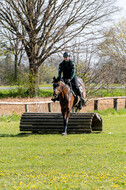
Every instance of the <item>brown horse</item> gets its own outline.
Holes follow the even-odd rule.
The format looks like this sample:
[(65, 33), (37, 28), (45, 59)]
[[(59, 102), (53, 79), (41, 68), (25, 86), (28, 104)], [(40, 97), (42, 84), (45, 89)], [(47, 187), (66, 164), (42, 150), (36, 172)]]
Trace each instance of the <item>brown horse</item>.
[[(67, 135), (67, 128), (70, 115), (70, 113), (74, 105), (75, 101), (75, 97), (72, 92), (71, 88), (61, 80), (58, 77), (57, 80), (54, 76), (53, 81), (53, 88), (54, 94), (52, 95), (56, 96), (54, 97), (59, 96), (60, 105), (61, 107), (61, 111), (63, 116), (64, 124), (64, 133), (62, 133), (63, 136)], [(78, 79), (78, 81), (82, 88), (83, 89), (82, 95), (85, 99), (86, 95), (85, 86), (82, 80), (83, 79)]]

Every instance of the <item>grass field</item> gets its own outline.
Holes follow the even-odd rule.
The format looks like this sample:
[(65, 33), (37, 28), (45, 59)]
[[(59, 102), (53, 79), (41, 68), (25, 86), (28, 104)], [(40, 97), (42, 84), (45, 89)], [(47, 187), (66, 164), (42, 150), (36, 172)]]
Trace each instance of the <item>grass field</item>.
[[(125, 88), (119, 89), (118, 89), (114, 88), (116, 89), (109, 89), (109, 93), (107, 89), (101, 89), (96, 92), (92, 91), (88, 92), (88, 97), (105, 97), (122, 96), (126, 96), (126, 90)], [(29, 96), (27, 92), (27, 88), (26, 90), (25, 88), (20, 86), (21, 87), (15, 86), (9, 86), (12, 87), (19, 87), (16, 89), (11, 89), (7, 90), (3, 89), (4, 90), (0, 89), (0, 98), (5, 98), (12, 97), (12, 98), (19, 97), (23, 97), (21, 98), (27, 97)], [(42, 97), (46, 97), (53, 96), (53, 90), (51, 89), (40, 89), (38, 94), (37, 95), (37, 96)], [(40, 87), (52, 87), (52, 84), (43, 84), (45, 85), (40, 85)], [(114, 86), (117, 87), (118, 87), (118, 85)], [(36, 97), (36, 95), (33, 96)], [(6, 85), (5, 87), (7, 87)]]
[(53, 189), (62, 190), (95, 190), (102, 189), (106, 190), (117, 189), (126, 189), (126, 114), (116, 114), (114, 115), (110, 115), (102, 116), (103, 120), (103, 133), (97, 133), (73, 135), (69, 135), (65, 137), (58, 135), (23, 134), (20, 134), (19, 127), (19, 121), (14, 122), (12, 121), (8, 122), (2, 121), (0, 123), (0, 190), (17, 190), (19, 189), (24, 190), (31, 189), (55, 190)]
[(126, 90), (124, 89), (110, 89), (108, 93), (107, 89), (101, 89), (95, 93), (93, 93), (93, 96), (96, 97), (107, 97), (120, 96), (126, 96)]
[[(13, 98), (17, 97), (21, 98), (25, 98), (26, 96), (26, 98), (30, 96), (27, 94), (27, 90), (22, 89), (24, 88), (18, 88), (20, 89), (6, 90), (0, 90), (0, 98), (10, 98), (8, 97)], [(38, 96), (41, 97), (49, 97), (53, 95), (53, 90), (51, 89), (41, 89), (39, 92)], [(33, 96), (35, 97), (38, 95)]]

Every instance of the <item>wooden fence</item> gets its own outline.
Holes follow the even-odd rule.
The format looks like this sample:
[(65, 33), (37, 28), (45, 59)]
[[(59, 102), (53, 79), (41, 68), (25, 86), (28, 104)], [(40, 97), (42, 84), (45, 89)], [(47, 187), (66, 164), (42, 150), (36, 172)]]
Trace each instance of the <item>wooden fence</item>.
[[(59, 104), (54, 103), (51, 101), (39, 101), (41, 102), (37, 101), (39, 102), (0, 102), (0, 115), (2, 114), (1, 107), (2, 105), (5, 106), (5, 110), (7, 113), (7, 106), (11, 105), (11, 107), (14, 106), (24, 105), (24, 111), (27, 112), (31, 112), (31, 110), (29, 108), (30, 105), (39, 105), (43, 104), (44, 107), (45, 103), (47, 105), (47, 109), (45, 109), (49, 112), (54, 112), (52, 108), (53, 105), (53, 108), (58, 105), (59, 107)], [(109, 100), (113, 101), (111, 108), (113, 107), (116, 110), (120, 109), (119, 108), (119, 103), (120, 105), (119, 100), (122, 99), (123, 99), (123, 106), (122, 106), (125, 110), (126, 108), (126, 96), (122, 96), (118, 97), (111, 97), (99, 98), (89, 99), (87, 100), (87, 104), (92, 103), (90, 104), (94, 106), (91, 106), (90, 111), (93, 111), (93, 109), (98, 111), (99, 109), (100, 111), (100, 102), (102, 101)], [(89, 110), (85, 109), (85, 108), (89, 106), (88, 105), (82, 109), (81, 112), (86, 112), (90, 110), (88, 109)], [(105, 109), (109, 108), (109, 104), (108, 106), (106, 102), (105, 104)], [(55, 111), (55, 112), (59, 112), (60, 109), (58, 107)], [(42, 112), (46, 112), (44, 111), (42, 110)]]
[(97, 111), (99, 110), (98, 104), (99, 106), (99, 100), (108, 100), (109, 98), (109, 100), (112, 99), (113, 99), (113, 108), (116, 110), (118, 110), (118, 100), (121, 99), (125, 99), (125, 101), (124, 105), (125, 103), (124, 107), (126, 110), (126, 96), (122, 96), (118, 97), (107, 97), (94, 99), (89, 99), (89, 101), (93, 101), (92, 100), (94, 101), (94, 110), (98, 110)]
[(25, 112), (29, 112), (29, 105), (33, 105), (42, 104), (48, 104), (48, 112), (51, 112), (51, 103), (53, 103), (53, 101), (41, 101), (43, 102), (39, 101), (41, 102), (0, 102), (0, 105), (24, 105), (25, 111)]

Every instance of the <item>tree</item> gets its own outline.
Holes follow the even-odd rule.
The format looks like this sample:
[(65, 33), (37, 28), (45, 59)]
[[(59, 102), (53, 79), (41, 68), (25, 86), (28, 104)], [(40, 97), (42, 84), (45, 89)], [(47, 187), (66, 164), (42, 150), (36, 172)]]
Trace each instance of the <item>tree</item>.
[[(84, 37), (86, 35), (92, 32), (92, 26), (94, 31), (100, 26), (99, 23), (105, 21), (115, 10), (113, 7), (113, 3), (115, 3), (115, 0), (79, 0), (43, 0), (2, 0), (0, 3), (0, 22), (2, 26), (15, 35), (22, 43), (25, 49), (29, 62), (29, 79), (31, 82), (31, 87), (29, 90), (30, 94), (34, 94), (35, 90), (35, 81), (37, 81), (38, 69), (50, 55), (54, 54), (63, 50), (71, 46), (71, 40), (78, 36)], [(65, 35), (65, 40), (63, 39)]]
[(5, 56), (11, 53), (12, 52), (8, 51), (6, 43), (2, 37), (0, 35), (0, 60), (1, 62), (4, 57)]
[(54, 66), (46, 64), (42, 64), (44, 65), (40, 66), (39, 71), (39, 84), (43, 83), (41, 82), (52, 83), (52, 78), (57, 75), (57, 70)]
[(13, 80), (13, 62), (12, 55), (8, 53), (9, 54), (4, 55), (4, 56), (0, 62), (0, 69), (1, 67), (0, 72), (0, 83), (3, 85), (8, 85), (12, 84)]
[(77, 75), (78, 77), (82, 78), (84, 82), (86, 87), (86, 91), (87, 97), (89, 97), (96, 93), (98, 91), (102, 88), (103, 88), (104, 84), (103, 80), (102, 82), (100, 75), (101, 77), (101, 69), (99, 67), (100, 62), (100, 58), (96, 60), (94, 58), (94, 52), (90, 52), (90, 56), (89, 53), (82, 62), (82, 60), (79, 60), (79, 64), (76, 65)]
[[(119, 83), (125, 84), (126, 78), (126, 20), (122, 19), (119, 23), (110, 28), (109, 30), (104, 33), (104, 41), (98, 46), (99, 52), (99, 56), (102, 57), (102, 71), (105, 73), (104, 80), (109, 79), (110, 82)], [(105, 68), (106, 66), (106, 70)], [(108, 69), (108, 73), (107, 71)]]
[[(13, 82), (15, 82), (15, 84), (18, 80), (18, 73), (21, 62), (24, 52), (22, 45), (22, 44), (19, 39), (15, 37), (12, 33), (8, 32), (7, 34), (7, 31), (2, 29), (0, 32), (0, 36), (3, 36), (3, 38), (1, 42), (1, 49), (2, 47), (1, 51), (0, 56), (5, 55), (3, 56), (10, 54), (13, 59), (13, 63), (14, 67), (13, 72)], [(5, 64), (5, 61), (4, 62)]]
[(17, 38), (9, 38), (9, 45), (8, 50), (9, 50), (11, 51), (14, 58), (14, 81), (17, 82), (18, 80), (18, 71), (20, 68), (21, 63), (22, 59), (24, 53), (22, 45), (19, 39)]

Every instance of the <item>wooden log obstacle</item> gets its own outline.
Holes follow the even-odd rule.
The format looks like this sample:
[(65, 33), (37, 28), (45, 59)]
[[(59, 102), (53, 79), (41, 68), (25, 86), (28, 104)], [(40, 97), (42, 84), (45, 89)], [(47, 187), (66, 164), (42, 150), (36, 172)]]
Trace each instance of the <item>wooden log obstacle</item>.
[[(20, 131), (28, 131), (37, 132), (54, 134), (55, 133), (62, 133), (63, 131), (63, 118), (61, 113), (28, 113), (24, 112), (22, 116), (20, 122)], [(68, 133), (90, 133), (93, 131), (102, 131), (102, 119), (100, 115), (96, 113), (71, 113), (68, 125)]]

